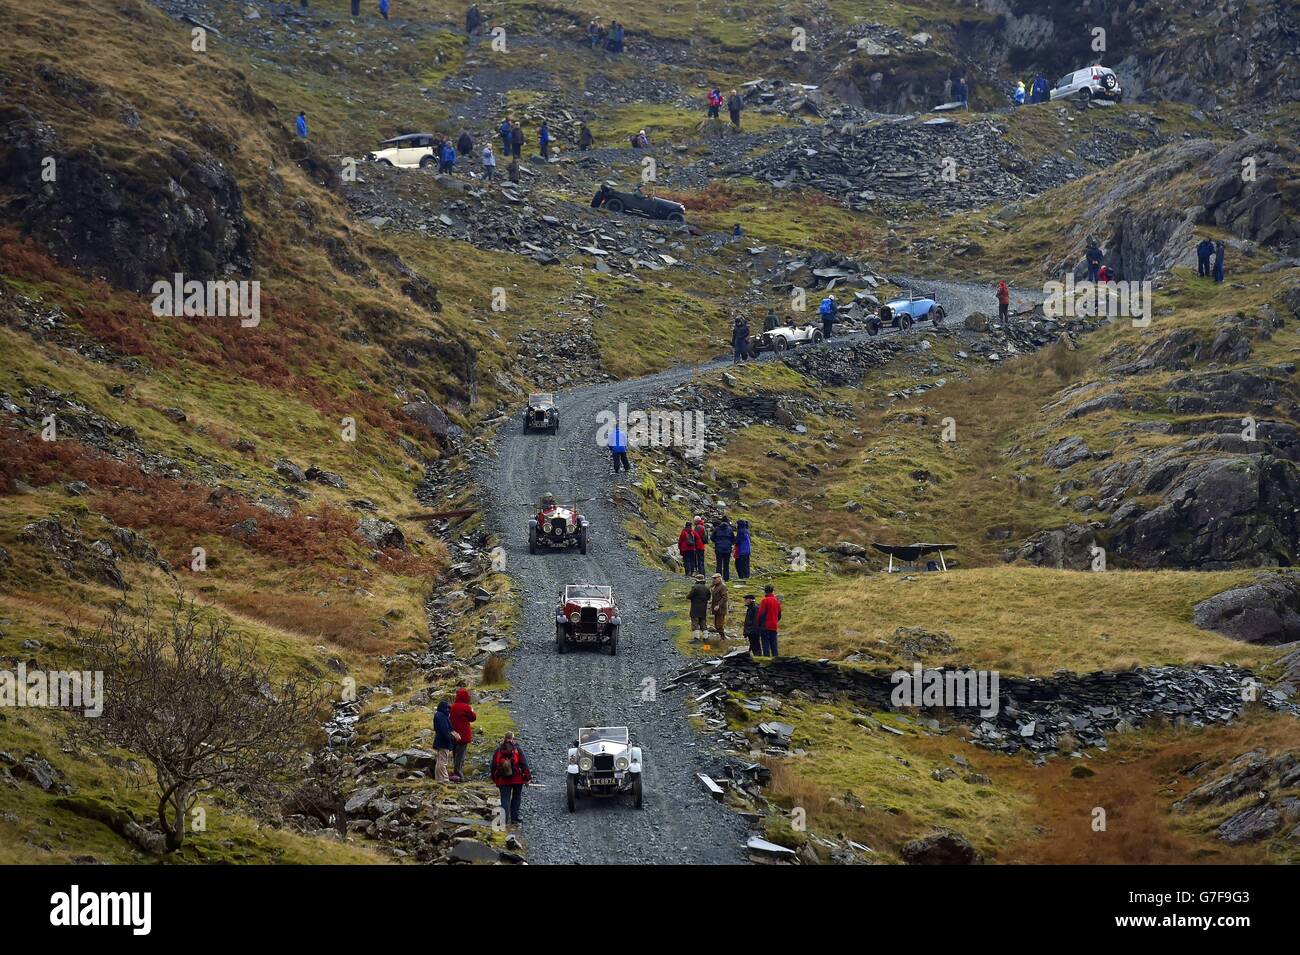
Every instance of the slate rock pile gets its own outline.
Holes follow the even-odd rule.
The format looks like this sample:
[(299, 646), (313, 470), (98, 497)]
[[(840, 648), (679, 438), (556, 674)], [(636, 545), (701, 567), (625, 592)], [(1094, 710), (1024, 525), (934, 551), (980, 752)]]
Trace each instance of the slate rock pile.
[[(1287, 751), (1271, 757), (1262, 747), (1242, 754), (1225, 765), (1200, 763), (1183, 770), (1183, 776), (1205, 779), (1202, 783), (1172, 805), (1174, 812), (1184, 813), (1233, 807), (1215, 830), (1219, 839), (1233, 845), (1240, 845), (1279, 835), (1294, 843), (1300, 843), (1300, 755)], [(1244, 808), (1240, 802), (1249, 799)]]

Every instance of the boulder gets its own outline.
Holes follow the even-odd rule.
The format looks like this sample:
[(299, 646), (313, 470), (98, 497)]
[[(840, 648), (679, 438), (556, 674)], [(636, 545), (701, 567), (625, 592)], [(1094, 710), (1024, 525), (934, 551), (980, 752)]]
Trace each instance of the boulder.
[(1300, 640), (1300, 573), (1293, 572), (1258, 575), (1254, 583), (1217, 594), (1197, 604), (1193, 612), (1193, 621), (1199, 628), (1211, 630), (1249, 643), (1278, 644)]
[(965, 837), (958, 833), (947, 831), (940, 831), (905, 844), (900, 851), (901, 856), (908, 865), (970, 865), (980, 863), (981, 857)]
[(401, 530), (394, 523), (381, 519), (368, 518), (358, 521), (357, 532), (368, 544), (380, 549), (392, 549), (405, 550), (406, 545), (404, 536)]

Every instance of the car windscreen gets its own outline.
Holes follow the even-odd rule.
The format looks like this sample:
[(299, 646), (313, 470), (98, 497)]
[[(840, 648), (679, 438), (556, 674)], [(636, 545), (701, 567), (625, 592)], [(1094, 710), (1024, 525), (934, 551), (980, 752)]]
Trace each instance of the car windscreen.
[(565, 596), (567, 600), (578, 599), (602, 599), (607, 600), (611, 599), (612, 591), (611, 587), (588, 585), (573, 585), (566, 588)]
[(580, 745), (584, 745), (594, 741), (606, 741), (627, 744), (629, 740), (629, 732), (627, 727), (596, 727), (594, 728), (580, 728), (578, 740)]
[(553, 396), (548, 393), (536, 393), (530, 395), (528, 400), (530, 405), (536, 406), (553, 404)]

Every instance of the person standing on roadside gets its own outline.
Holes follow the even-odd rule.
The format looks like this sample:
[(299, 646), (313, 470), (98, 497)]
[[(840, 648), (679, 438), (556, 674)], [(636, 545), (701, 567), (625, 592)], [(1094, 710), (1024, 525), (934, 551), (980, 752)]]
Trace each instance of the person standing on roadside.
[(720, 577), (729, 581), (730, 577), (730, 565), (731, 555), (734, 545), (734, 531), (728, 519), (724, 516), (719, 524), (715, 525), (712, 534), (712, 540), (715, 551), (715, 569)]
[(387, 21), (389, 18), (389, 8), (390, 10), (389, 0), (378, 0), (378, 9), (382, 17)]
[(752, 549), (752, 542), (749, 522), (745, 518), (737, 521), (735, 548), (735, 567), (739, 579), (744, 580), (750, 577), (750, 560)]
[(473, 738), (472, 724), (478, 718), (471, 704), (471, 698), (469, 688), (462, 687), (457, 689), (454, 702), (450, 709), (450, 718), (453, 735), (453, 764), (451, 781), (459, 783), (464, 779), (463, 765), (468, 746)]
[(1215, 283), (1223, 283), (1225, 274), (1224, 267), (1225, 252), (1226, 254), (1225, 244), (1221, 239), (1215, 242), (1214, 250), (1213, 273), (1213, 279)]
[(1005, 323), (1008, 319), (1009, 313), (1010, 292), (1005, 280), (1000, 280), (996, 292), (996, 296), (999, 308), (999, 320)]
[(749, 650), (752, 656), (758, 656), (762, 655), (761, 633), (757, 620), (758, 607), (753, 594), (745, 594), (744, 599), (745, 616), (743, 626), (743, 633), (749, 644)]
[(439, 782), (449, 782), (449, 768), (452, 758), (455, 741), (454, 732), (450, 717), (450, 706), (445, 699), (437, 704), (434, 721), (435, 780)]
[(616, 426), (610, 435), (608, 445), (611, 455), (614, 473), (617, 474), (620, 468), (626, 473), (630, 468), (628, 457), (628, 441), (626, 433), (620, 428)]
[(499, 789), (505, 825), (517, 824), (521, 821), (520, 814), (522, 790), (531, 780), (531, 773), (524, 753), (517, 743), (513, 732), (507, 732), (493, 755), (491, 763), (491, 779)]
[(707, 618), (711, 597), (711, 593), (705, 582), (705, 577), (703, 573), (697, 573), (694, 578), (694, 584), (688, 594), (692, 635), (691, 642), (702, 642), (707, 631)]
[(774, 593), (774, 587), (769, 584), (764, 587), (765, 595), (759, 605), (757, 615), (757, 622), (761, 635), (761, 643), (762, 655), (774, 658), (778, 657), (778, 634), (782, 608), (779, 600)]
[(511, 123), (510, 142), (511, 156), (516, 159), (520, 158), (525, 139), (521, 124), (516, 121)]
[(743, 105), (743, 101), (736, 89), (732, 89), (729, 94), (727, 100), (727, 106), (731, 123), (736, 130), (740, 130), (741, 122), (740, 118)]
[(550, 156), (550, 144), (552, 140), (548, 122), (544, 120), (539, 131), (539, 148), (541, 157), (549, 162)]
[(714, 573), (710, 592), (710, 607), (712, 612), (714, 628), (718, 635), (719, 641), (726, 641), (725, 626), (728, 603), (728, 590), (721, 574)]
[(679, 536), (678, 543), (679, 553), (682, 559), (684, 567), (684, 573), (688, 578), (693, 577), (695, 571), (694, 536), (691, 524), (688, 520)]
[(308, 126), (307, 119), (304, 112), (299, 112), (296, 117), (295, 124), (296, 131), (298, 136), (303, 139), (308, 139)]
[(482, 162), (486, 181), (492, 182), (494, 178), (497, 162), (490, 142), (484, 146), (482, 154)]
[(708, 110), (708, 118), (713, 119), (719, 118), (720, 110), (723, 103), (723, 97), (720, 91), (717, 87), (713, 87), (708, 94), (707, 98)]

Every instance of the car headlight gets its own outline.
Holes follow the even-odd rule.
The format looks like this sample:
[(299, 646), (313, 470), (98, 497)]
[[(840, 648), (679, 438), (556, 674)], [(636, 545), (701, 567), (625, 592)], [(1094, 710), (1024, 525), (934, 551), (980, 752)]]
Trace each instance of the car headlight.
[(579, 622), (581, 617), (580, 612), (575, 611), (569, 615), (570, 621), (575, 624)]
[(615, 764), (616, 769), (620, 771), (624, 771), (628, 769), (629, 765), (629, 760), (625, 757), (621, 756), (616, 759)]
[(586, 756), (582, 756), (579, 761), (579, 767), (581, 771), (586, 772), (591, 771), (593, 764), (591, 758)]
[(608, 615), (604, 613), (600, 613), (598, 616), (598, 621), (603, 624), (608, 622)]

